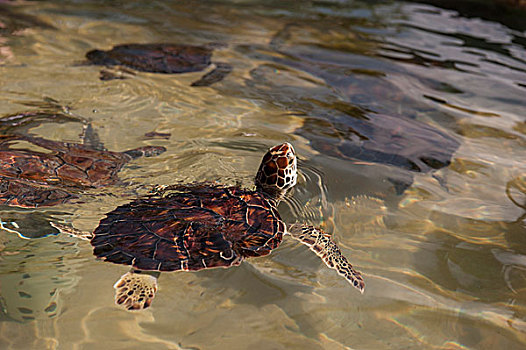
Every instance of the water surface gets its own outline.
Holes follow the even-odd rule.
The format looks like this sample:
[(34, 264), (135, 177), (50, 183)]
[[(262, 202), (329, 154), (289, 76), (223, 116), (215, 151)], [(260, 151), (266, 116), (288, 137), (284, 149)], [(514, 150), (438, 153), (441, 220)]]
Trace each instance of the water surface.
[[(441, 8), (432, 2), (284, 1), (151, 1), (50, 1), (4, 5), (0, 10), (0, 116), (69, 106), (74, 115), (90, 121), (107, 150), (121, 151), (146, 145), (161, 145), (169, 150), (159, 157), (135, 159), (120, 172), (121, 184), (84, 193), (79, 203), (32, 210), (1, 208), (0, 312), (0, 348), (11, 349), (421, 349), (523, 349), (526, 345), (526, 101), (526, 44), (524, 12), (508, 8), (499, 16), (490, 2), (480, 2), (477, 13), (462, 5)], [(149, 191), (153, 185), (208, 180), (251, 187), (261, 156), (268, 147), (286, 141), (293, 143), (300, 158), (300, 178), (296, 190), (279, 206), (284, 220), (308, 222), (330, 231), (355, 266), (364, 273), (366, 292), (361, 296), (305, 247), (288, 239), (268, 257), (249, 260), (236, 268), (161, 275), (159, 292), (150, 310), (128, 313), (113, 304), (113, 284), (128, 268), (95, 260), (89, 244), (55, 232), (46, 224), (51, 220), (65, 220), (82, 230), (93, 230), (105, 213)], [(86, 51), (128, 43), (166, 42), (219, 45), (212, 59), (233, 65), (234, 71), (222, 81), (208, 87), (189, 87), (203, 74), (167, 75), (140, 73), (123, 80), (100, 81), (99, 67), (83, 64)], [(24, 125), (17, 130), (57, 140), (79, 142), (83, 124), (72, 119)], [(170, 133), (170, 138), (144, 136), (149, 132)]]

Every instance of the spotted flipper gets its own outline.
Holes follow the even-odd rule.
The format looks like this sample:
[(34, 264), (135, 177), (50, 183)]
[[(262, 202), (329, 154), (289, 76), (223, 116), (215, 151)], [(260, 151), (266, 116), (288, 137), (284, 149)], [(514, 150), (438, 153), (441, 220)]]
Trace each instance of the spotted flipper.
[(60, 223), (50, 222), (50, 225), (56, 229), (59, 230), (60, 233), (64, 233), (70, 235), (70, 236), (79, 238), (85, 240), (90, 240), (93, 238), (93, 234), (91, 232), (87, 232), (81, 231), (70, 226), (61, 224)]
[(319, 229), (312, 226), (295, 224), (291, 226), (288, 231), (291, 236), (306, 245), (322, 259), (328, 267), (334, 269), (352, 285), (362, 293), (364, 292), (365, 284), (360, 272), (355, 270), (349, 262), (346, 257), (342, 255), (341, 251), (337, 245), (332, 239), (330, 235)]
[(151, 275), (129, 272), (122, 276), (114, 285), (115, 293), (115, 303), (129, 310), (139, 310), (147, 308), (150, 306), (157, 290), (157, 279)]
[(226, 63), (216, 62), (216, 68), (199, 79), (199, 80), (192, 83), (191, 86), (197, 87), (202, 86), (209, 86), (212, 84), (220, 81), (232, 71), (232, 66)]

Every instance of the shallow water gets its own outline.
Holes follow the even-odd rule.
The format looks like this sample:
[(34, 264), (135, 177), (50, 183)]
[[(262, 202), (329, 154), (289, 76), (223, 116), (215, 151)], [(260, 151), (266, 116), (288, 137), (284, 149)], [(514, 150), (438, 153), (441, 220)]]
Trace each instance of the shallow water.
[[(107, 149), (121, 151), (145, 145), (163, 145), (169, 150), (158, 157), (134, 159), (119, 174), (122, 184), (86, 192), (79, 203), (32, 210), (3, 207), (0, 212), (4, 230), (0, 230), (0, 349), (350, 349), (520, 349), (526, 347), (526, 99), (526, 35), (525, 13), (481, 2), (474, 13), (461, 2), (456, 9), (415, 2), (357, 2), (335, 1), (297, 2), (230, 1), (196, 2), (186, 1), (160, 2), (48, 1), (5, 6), (0, 11), (0, 115), (57, 108), (53, 104), (69, 106), (73, 115), (89, 120)], [(81, 230), (93, 230), (105, 213), (149, 191), (152, 185), (209, 180), (250, 186), (264, 149), (285, 140), (293, 143), (300, 158), (300, 183), (279, 209), (286, 222), (305, 221), (331, 231), (356, 268), (363, 272), (367, 289), (362, 296), (303, 246), (287, 239), (268, 257), (249, 260), (236, 268), (161, 275), (159, 292), (150, 310), (129, 313), (114, 306), (112, 285), (128, 268), (95, 260), (89, 244), (64, 235), (50, 235), (49, 220), (65, 220)], [(202, 73), (171, 75), (139, 73), (124, 80), (99, 81), (100, 67), (83, 64), (85, 52), (131, 42), (220, 43), (212, 59), (230, 63), (235, 70), (222, 81), (208, 87), (189, 87)], [(80, 142), (82, 123), (71, 120), (27, 124), (18, 130), (57, 140)], [(404, 153), (419, 167), (405, 166), (387, 152)], [(439, 155), (449, 161), (442, 164), (421, 161)], [(152, 131), (172, 134), (169, 138), (143, 136)]]

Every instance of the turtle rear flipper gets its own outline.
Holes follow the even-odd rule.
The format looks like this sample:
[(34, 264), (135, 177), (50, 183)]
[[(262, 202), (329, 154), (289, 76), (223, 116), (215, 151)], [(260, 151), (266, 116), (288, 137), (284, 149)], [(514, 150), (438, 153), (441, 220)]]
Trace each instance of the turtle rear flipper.
[(50, 225), (56, 229), (61, 233), (67, 234), (73, 237), (79, 238), (85, 240), (90, 240), (93, 238), (93, 234), (91, 232), (87, 232), (81, 231), (70, 226), (57, 223), (53, 222), (49, 222)]
[(232, 70), (232, 66), (230, 64), (219, 62), (215, 62), (216, 68), (206, 74), (198, 80), (192, 83), (191, 86), (197, 87), (204, 86), (209, 86), (224, 79)]
[(365, 284), (360, 272), (355, 270), (342, 253), (337, 244), (332, 239), (330, 235), (319, 229), (312, 226), (295, 224), (289, 227), (288, 233), (294, 238), (306, 245), (320, 257), (328, 267), (334, 269), (352, 285), (362, 293), (364, 292)]
[(150, 306), (157, 290), (157, 279), (149, 274), (143, 274), (132, 272), (127, 272), (114, 284), (115, 292), (115, 303), (129, 310), (139, 310), (147, 308)]

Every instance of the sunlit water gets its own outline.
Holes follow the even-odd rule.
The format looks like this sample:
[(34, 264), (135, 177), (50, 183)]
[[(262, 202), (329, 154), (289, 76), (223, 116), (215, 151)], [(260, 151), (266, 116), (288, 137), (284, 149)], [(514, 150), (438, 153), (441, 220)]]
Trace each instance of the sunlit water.
[[(408, 2), (256, 2), (248, 1), (216, 2), (52, 1), (5, 7), (16, 13), (36, 16), (40, 22), (5, 14), (0, 19), (0, 116), (49, 108), (49, 97), (91, 123), (107, 149), (121, 151), (145, 145), (163, 145), (169, 150), (158, 157), (136, 159), (120, 171), (121, 184), (85, 193), (80, 202), (35, 211), (3, 207), (0, 214), (5, 229), (0, 231), (0, 349), (521, 349), (526, 347), (526, 101), (526, 13), (508, 9), (500, 18), (487, 1), (482, 4), (490, 10), (473, 13)], [(305, 221), (331, 231), (354, 265), (365, 274), (366, 290), (362, 296), (302, 245), (286, 239), (271, 256), (246, 261), (239, 267), (190, 273), (163, 273), (153, 307), (143, 312), (126, 312), (113, 304), (113, 284), (128, 268), (95, 260), (89, 244), (64, 235), (45, 235), (55, 232), (46, 224), (51, 220), (65, 220), (83, 230), (93, 230), (105, 213), (149, 191), (152, 185), (209, 180), (250, 186), (264, 149), (285, 140), (293, 143), (300, 157), (300, 179), (297, 187), (279, 208), (286, 222)], [(140, 73), (126, 80), (99, 81), (100, 68), (83, 64), (86, 51), (131, 42), (220, 43), (212, 59), (232, 64), (234, 71), (221, 82), (200, 89), (189, 86), (203, 74), (163, 75)], [(353, 153), (352, 143), (373, 148), (365, 139), (357, 140), (356, 119), (375, 124), (371, 138), (383, 146), (395, 135), (413, 152), (444, 152), (452, 164), (409, 170), (383, 157), (360, 157)], [(80, 142), (81, 122), (50, 122), (22, 127), (20, 131), (58, 140)], [(431, 149), (420, 141), (424, 127), (448, 140)], [(152, 131), (172, 134), (168, 139), (143, 136)]]

